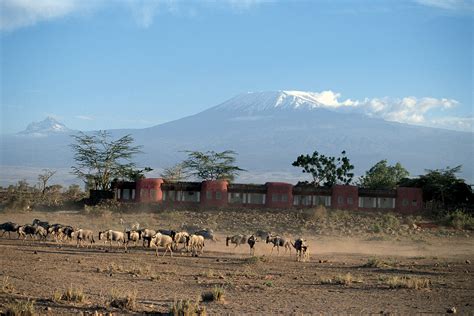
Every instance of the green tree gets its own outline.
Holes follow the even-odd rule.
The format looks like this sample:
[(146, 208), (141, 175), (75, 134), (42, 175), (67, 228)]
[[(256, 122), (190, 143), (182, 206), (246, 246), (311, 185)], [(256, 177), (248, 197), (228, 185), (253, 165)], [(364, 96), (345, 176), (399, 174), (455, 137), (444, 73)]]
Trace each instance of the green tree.
[(132, 178), (136, 176), (147, 169), (136, 171), (136, 164), (131, 160), (136, 154), (141, 153), (142, 146), (137, 146), (133, 145), (134, 140), (131, 135), (126, 135), (116, 140), (112, 140), (110, 134), (106, 131), (98, 131), (91, 135), (86, 134), (81, 132), (77, 135), (73, 135), (75, 143), (71, 144), (74, 154), (74, 158), (76, 165), (72, 167), (73, 173), (85, 181), (89, 188), (103, 190), (110, 190), (112, 180), (117, 179), (136, 180)]
[(402, 179), (400, 186), (417, 187), (422, 188), (424, 201), (432, 201), (440, 203), (444, 210), (449, 210), (466, 207), (467, 209), (474, 210), (474, 198), (471, 187), (462, 178), (458, 178), (457, 173), (461, 172), (461, 165), (452, 168), (448, 167), (441, 169), (427, 169), (425, 175), (421, 175), (417, 178), (411, 179)]
[(177, 182), (185, 180), (187, 177), (186, 171), (184, 166), (183, 163), (178, 163), (171, 167), (165, 168), (161, 174), (160, 175), (164, 180), (172, 182)]
[(309, 173), (313, 179), (312, 184), (319, 186), (323, 185), (327, 186), (331, 186), (338, 183), (346, 184), (350, 184), (354, 175), (351, 171), (354, 167), (347, 156), (345, 151), (341, 151), (341, 157), (328, 156), (321, 154), (316, 150), (312, 155), (307, 154), (298, 156), (296, 160), (291, 164), (294, 166), (303, 168), (302, 173)]
[(224, 180), (233, 181), (236, 175), (240, 172), (245, 170), (235, 165), (236, 158), (235, 157), (236, 153), (230, 149), (222, 152), (209, 151), (205, 152), (195, 151), (186, 151), (188, 154), (188, 158), (182, 162), (184, 169), (196, 177), (203, 180)]
[(398, 162), (393, 166), (388, 165), (386, 160), (382, 160), (378, 162), (367, 171), (364, 177), (363, 175), (360, 180), (361, 186), (368, 188), (375, 189), (392, 189), (396, 187), (402, 179), (409, 176), (409, 172)]
[(40, 190), (42, 195), (44, 196), (47, 188), (47, 184), (50, 179), (56, 174), (56, 171), (51, 170), (47, 169), (43, 169), (43, 173), (38, 175), (39, 187)]
[(85, 195), (81, 188), (78, 184), (71, 184), (66, 191), (65, 193), (64, 191), (65, 198), (70, 201), (76, 201), (84, 197), (85, 197)]

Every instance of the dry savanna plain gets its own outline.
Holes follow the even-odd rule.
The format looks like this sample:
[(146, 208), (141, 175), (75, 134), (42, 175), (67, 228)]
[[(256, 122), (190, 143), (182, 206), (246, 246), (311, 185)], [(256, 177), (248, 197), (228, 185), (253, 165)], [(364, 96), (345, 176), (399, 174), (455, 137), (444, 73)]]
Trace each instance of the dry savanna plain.
[[(17, 239), (17, 234), (0, 237), (0, 311), (4, 314), (15, 309), (34, 310), (34, 314), (156, 314), (237, 314), (269, 315), (280, 314), (365, 314), (403, 315), (414, 314), (445, 314), (451, 312), (468, 315), (474, 314), (474, 286), (473, 277), (474, 243), (471, 231), (459, 230), (427, 224), (422, 217), (375, 213), (354, 213), (321, 209), (276, 211), (250, 210), (202, 210), (198, 211), (170, 210), (166, 211), (144, 210), (123, 213), (97, 209), (85, 211), (38, 212), (0, 212), (0, 222), (12, 221), (21, 224), (30, 223), (36, 218), (54, 223), (60, 223), (94, 230), (96, 243), (91, 247), (76, 247), (75, 241), (57, 242), (49, 238), (45, 241)], [(211, 228), (217, 233), (218, 241), (206, 241), (203, 255), (192, 257), (187, 252), (175, 251), (172, 256), (162, 257), (163, 251), (156, 257), (153, 249), (130, 245), (127, 251), (114, 245), (112, 249), (97, 238), (98, 231), (105, 229), (122, 230), (136, 223), (143, 227), (193, 231), (200, 228)], [(279, 254), (263, 241), (257, 241), (255, 255), (250, 255), (248, 245), (226, 247), (225, 236), (235, 234), (250, 234), (259, 229), (266, 230), (292, 238), (302, 237), (308, 240), (310, 257), (306, 262), (297, 262), (294, 248), (290, 255), (281, 249)]]

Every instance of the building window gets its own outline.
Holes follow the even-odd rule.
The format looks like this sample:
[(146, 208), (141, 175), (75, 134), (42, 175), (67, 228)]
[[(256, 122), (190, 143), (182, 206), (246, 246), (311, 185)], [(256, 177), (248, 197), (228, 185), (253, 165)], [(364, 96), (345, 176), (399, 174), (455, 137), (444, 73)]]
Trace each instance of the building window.
[(412, 206), (417, 206), (417, 200), (413, 200), (412, 202)]
[(240, 193), (228, 193), (228, 202), (231, 203), (244, 203), (244, 194)]
[(122, 199), (125, 200), (129, 200), (130, 198), (130, 189), (123, 189), (122, 192)]
[(272, 194), (272, 202), (278, 202), (279, 200), (279, 194), (274, 194), (276, 193)]
[(287, 202), (288, 200), (288, 195), (284, 194), (282, 194), (281, 197), (281, 201), (283, 202)]
[(338, 196), (338, 204), (340, 205), (344, 203), (344, 198), (342, 196)]
[(353, 203), (353, 198), (352, 197), (348, 197), (347, 199), (347, 203), (348, 205), (352, 205)]
[(211, 191), (207, 191), (206, 194), (206, 198), (207, 200), (211, 200), (212, 198), (212, 192)]
[(175, 201), (175, 191), (171, 190), (169, 191), (164, 191), (163, 194), (163, 200), (166, 201)]
[(404, 206), (408, 206), (409, 204), (409, 203), (408, 199), (403, 199), (402, 202), (403, 207)]
[(266, 195), (265, 194), (255, 193), (248, 193), (247, 196), (247, 203), (250, 204), (265, 204)]
[(222, 193), (218, 191), (216, 191), (215, 196), (216, 196), (216, 200), (221, 200), (222, 196)]
[(150, 198), (155, 199), (156, 199), (157, 194), (157, 190), (155, 189), (150, 189), (149, 194), (150, 192), (149, 196), (150, 194)]

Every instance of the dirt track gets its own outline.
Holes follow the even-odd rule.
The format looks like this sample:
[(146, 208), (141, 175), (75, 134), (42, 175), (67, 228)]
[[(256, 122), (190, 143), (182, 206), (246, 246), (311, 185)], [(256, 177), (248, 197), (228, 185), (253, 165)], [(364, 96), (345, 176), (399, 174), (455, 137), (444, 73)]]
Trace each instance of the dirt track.
[[(4, 305), (13, 298), (31, 298), (35, 300), (37, 311), (44, 312), (46, 307), (51, 307), (51, 313), (92, 312), (96, 310), (122, 313), (135, 312), (167, 312), (175, 299), (194, 299), (217, 285), (225, 288), (225, 302), (201, 303), (209, 314), (238, 313), (277, 314), (354, 313), (358, 314), (399, 313), (444, 313), (450, 307), (454, 305), (461, 314), (473, 313), (472, 299), (474, 295), (472, 268), (465, 260), (473, 260), (473, 245), (471, 239), (452, 241), (436, 248), (446, 251), (455, 243), (458, 250), (446, 257), (433, 254), (436, 247), (419, 249), (417, 257), (395, 255), (397, 252), (409, 254), (417, 245), (392, 245), (386, 242), (370, 242), (365, 244), (352, 241), (354, 247), (359, 244), (359, 249), (338, 252), (337, 244), (326, 240), (319, 240), (321, 251), (316, 250), (309, 263), (296, 262), (294, 256), (284, 255), (268, 257), (269, 245), (258, 243), (257, 254), (260, 259), (251, 259), (243, 245), (235, 254), (221, 242), (215, 244), (208, 242), (203, 256), (198, 258), (177, 254), (172, 258), (156, 258), (150, 249), (136, 248), (127, 253), (117, 249), (107, 252), (105, 247), (97, 245), (92, 249), (76, 248), (73, 244), (59, 246), (53, 242), (43, 242), (12, 240), (1, 238), (0, 243), (1, 280), (6, 276), (14, 289), (0, 295), (0, 307)], [(391, 289), (383, 280), (395, 275), (429, 279), (431, 283), (429, 289)], [(124, 311), (108, 306), (111, 291), (129, 293), (137, 291), (137, 307), (132, 311)], [(71, 285), (75, 288), (81, 288), (87, 297), (85, 303), (54, 302), (52, 298), (55, 290), (63, 293)], [(394, 255), (380, 254), (377, 258), (388, 263), (386, 267), (363, 267), (371, 256), (360, 249), (373, 245), (373, 255), (391, 249)], [(335, 279), (349, 272), (356, 281), (347, 285), (329, 283), (328, 279)], [(349, 239), (337, 242), (350, 247)]]

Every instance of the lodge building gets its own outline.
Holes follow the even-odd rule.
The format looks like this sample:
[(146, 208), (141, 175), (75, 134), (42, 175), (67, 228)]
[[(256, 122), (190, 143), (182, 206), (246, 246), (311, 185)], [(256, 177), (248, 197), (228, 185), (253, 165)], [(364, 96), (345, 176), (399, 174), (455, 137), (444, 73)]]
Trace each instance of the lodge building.
[(177, 207), (214, 207), (218, 208), (231, 207), (284, 209), (289, 208), (306, 208), (321, 205), (329, 208), (354, 211), (361, 210), (371, 210), (394, 211), (407, 214), (421, 211), (423, 207), (422, 190), (418, 188), (399, 187), (392, 190), (372, 190), (350, 185), (335, 185), (331, 187), (316, 187), (308, 185), (296, 185), (280, 182), (268, 182), (262, 185), (229, 183), (224, 180), (220, 180), (197, 182), (168, 182), (160, 178), (140, 179), (136, 182), (116, 182), (113, 186), (116, 199), (122, 202), (159, 203), (164, 206)]

